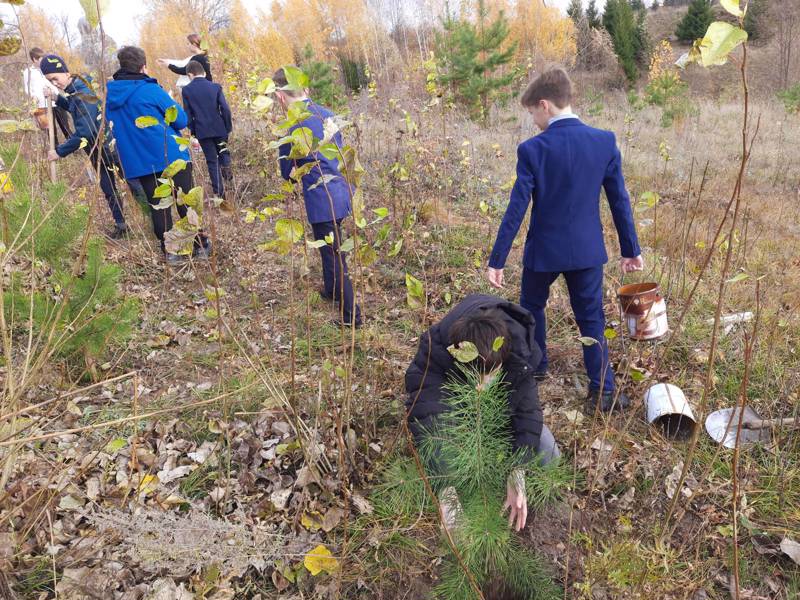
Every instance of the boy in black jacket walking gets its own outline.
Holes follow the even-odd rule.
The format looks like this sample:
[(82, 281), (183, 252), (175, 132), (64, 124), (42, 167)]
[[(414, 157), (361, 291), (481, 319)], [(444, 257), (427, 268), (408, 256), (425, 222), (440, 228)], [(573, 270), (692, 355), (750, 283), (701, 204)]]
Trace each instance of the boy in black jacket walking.
[[(442, 401), (443, 388), (448, 378), (456, 373), (456, 361), (447, 348), (468, 341), (474, 344), (479, 354), (476, 367), (482, 372), (484, 385), (494, 379), (502, 368), (502, 376), (509, 387), (509, 403), (514, 451), (524, 451), (527, 460), (538, 459), (543, 465), (561, 455), (550, 430), (544, 425), (536, 381), (534, 374), (542, 356), (534, 338), (535, 325), (530, 311), (495, 296), (472, 294), (458, 304), (438, 323), (421, 335), (417, 353), (405, 374), (407, 416), (410, 429), (418, 447), (424, 436), (435, 429), (437, 419), (449, 409)], [(509, 523), (516, 522), (516, 530), (523, 528), (527, 517), (527, 505), (522, 478), (515, 472), (509, 480), (506, 505), (511, 511)], [(447, 513), (454, 501), (443, 492), (442, 504), (445, 524), (453, 519)], [(500, 336), (504, 340), (499, 349), (494, 350), (494, 342)]]
[(228, 145), (228, 138), (232, 130), (232, 115), (221, 86), (208, 80), (202, 64), (193, 60), (186, 65), (186, 72), (192, 81), (182, 89), (183, 105), (188, 117), (190, 132), (197, 138), (205, 156), (214, 194), (222, 199), (224, 193), (223, 179), (228, 183), (232, 178), (231, 157)]

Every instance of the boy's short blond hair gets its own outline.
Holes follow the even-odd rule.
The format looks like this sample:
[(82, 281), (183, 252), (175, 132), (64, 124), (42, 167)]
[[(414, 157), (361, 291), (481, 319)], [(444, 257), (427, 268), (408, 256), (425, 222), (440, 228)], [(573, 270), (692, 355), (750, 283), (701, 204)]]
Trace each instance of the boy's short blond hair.
[(571, 104), (573, 91), (573, 86), (568, 74), (562, 67), (547, 69), (530, 83), (520, 99), (522, 106), (527, 108), (535, 106), (542, 100), (548, 100), (559, 108), (563, 108)]

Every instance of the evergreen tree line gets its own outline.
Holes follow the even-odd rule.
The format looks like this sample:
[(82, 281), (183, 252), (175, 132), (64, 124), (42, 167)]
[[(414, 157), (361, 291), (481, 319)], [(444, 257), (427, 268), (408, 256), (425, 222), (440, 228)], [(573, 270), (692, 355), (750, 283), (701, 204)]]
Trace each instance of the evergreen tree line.
[(582, 0), (571, 0), (567, 13), (577, 26), (597, 29), (604, 28), (608, 33), (612, 41), (614, 51), (627, 78), (632, 82), (637, 79), (642, 68), (646, 67), (649, 59), (650, 45), (646, 25), (646, 8), (642, 0), (607, 0), (603, 13), (599, 16), (595, 0), (590, 0), (584, 12)]

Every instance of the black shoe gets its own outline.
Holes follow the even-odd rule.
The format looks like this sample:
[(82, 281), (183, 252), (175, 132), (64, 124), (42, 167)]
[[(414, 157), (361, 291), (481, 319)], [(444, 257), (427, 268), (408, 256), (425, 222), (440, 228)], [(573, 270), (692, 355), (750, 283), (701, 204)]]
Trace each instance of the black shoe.
[(172, 253), (165, 253), (165, 260), (168, 265), (173, 266), (178, 266), (184, 264), (188, 259), (188, 257), (184, 255), (180, 255)]
[(533, 376), (535, 380), (539, 382), (543, 381), (547, 379), (548, 373), (547, 369), (539, 371), (535, 371)]
[(193, 250), (193, 258), (200, 260), (207, 261), (210, 259), (212, 252), (212, 243), (210, 239), (207, 239), (205, 246), (195, 246)]
[(341, 318), (335, 318), (330, 321), (331, 324), (336, 327), (353, 327), (356, 329), (360, 329), (363, 324), (362, 320), (358, 320), (354, 322), (346, 320), (342, 320)]
[(318, 293), (323, 300), (329, 301), (333, 301), (334, 299), (332, 294), (328, 294), (324, 289), (320, 289)]
[(125, 239), (129, 237), (129, 230), (128, 226), (124, 223), (120, 224), (116, 224), (114, 229), (107, 235), (110, 239), (115, 240)]
[(606, 413), (614, 411), (621, 411), (630, 407), (631, 401), (624, 392), (604, 391), (600, 399), (600, 390), (590, 390), (586, 398), (587, 406), (586, 406), (588, 414), (593, 414), (597, 409), (599, 404), (600, 411)]

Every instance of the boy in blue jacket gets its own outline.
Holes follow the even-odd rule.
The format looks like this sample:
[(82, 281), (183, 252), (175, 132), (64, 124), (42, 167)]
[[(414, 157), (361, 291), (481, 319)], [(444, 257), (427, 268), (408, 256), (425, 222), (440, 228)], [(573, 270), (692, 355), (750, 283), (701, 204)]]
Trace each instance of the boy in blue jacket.
[(536, 373), (541, 379), (547, 372), (545, 309), (551, 284), (562, 274), (565, 278), (574, 315), (582, 336), (596, 341), (583, 347), (584, 362), (590, 382), (586, 408), (592, 412), (598, 407), (605, 412), (628, 407), (630, 402), (626, 395), (616, 390), (613, 371), (609, 363), (603, 306), (603, 268), (608, 259), (604, 241), (599, 202), (601, 186), (605, 191), (620, 242), (622, 271), (627, 272), (643, 269), (643, 263), (622, 171), (621, 156), (613, 133), (586, 126), (571, 110), (572, 84), (564, 69), (553, 69), (543, 73), (532, 82), (522, 96), (521, 103), (532, 114), (535, 124), (544, 132), (519, 144), (516, 181), (489, 260), (488, 279), (495, 288), (503, 287), (503, 270), (506, 259), (529, 205), (533, 201), (529, 230), (524, 247), (521, 297), (520, 304), (532, 313), (536, 323), (535, 338), (544, 355)]
[[(173, 176), (174, 185), (186, 194), (193, 188), (191, 156), (188, 151), (182, 150), (173, 136), (182, 136), (182, 131), (188, 124), (186, 113), (146, 72), (146, 59), (144, 51), (139, 47), (125, 46), (117, 52), (120, 68), (107, 85), (107, 116), (112, 125), (125, 177), (138, 179), (151, 206), (151, 215), (154, 232), (169, 264), (179, 264), (185, 257), (165, 252), (165, 233), (171, 230), (173, 225), (171, 207), (164, 209), (153, 208), (161, 201), (154, 195), (163, 171), (173, 162), (181, 158), (187, 162), (186, 167)], [(210, 256), (211, 248), (210, 241), (200, 232), (195, 239), (193, 255), (206, 261)], [(158, 122), (159, 126), (139, 128), (136, 123), (137, 118), (151, 116)], [(177, 111), (177, 119), (167, 126), (164, 118), (167, 110), (174, 107)], [(181, 218), (187, 215), (187, 207), (175, 204)]]
[[(118, 165), (118, 160), (111, 146), (111, 137), (106, 127), (103, 136), (102, 145), (98, 143), (102, 118), (97, 97), (87, 84), (92, 81), (89, 76), (73, 76), (64, 60), (56, 55), (51, 54), (41, 57), (40, 70), (47, 80), (65, 93), (57, 95), (55, 100), (56, 106), (71, 113), (75, 130), (64, 142), (48, 152), (48, 159), (54, 161), (72, 154), (82, 147), (89, 157), (94, 168), (99, 169), (100, 185), (114, 219), (115, 226), (109, 237), (117, 240), (128, 236), (128, 230), (122, 208), (122, 198), (117, 189), (114, 171)], [(53, 92), (49, 87), (44, 89), (45, 96), (52, 97)]]
[(191, 82), (182, 89), (183, 104), (188, 118), (188, 125), (192, 134), (199, 142), (205, 157), (214, 194), (220, 198), (224, 196), (223, 178), (228, 183), (232, 178), (231, 157), (228, 145), (228, 138), (232, 130), (232, 115), (221, 86), (208, 80), (203, 66), (200, 62), (192, 60), (186, 66), (186, 72)]
[[(357, 328), (362, 324), (360, 309), (356, 301), (344, 253), (340, 252), (342, 240), (341, 223), (352, 212), (351, 201), (354, 190), (340, 173), (338, 160), (327, 158), (317, 151), (301, 159), (290, 159), (291, 144), (286, 143), (279, 148), (280, 171), (284, 179), (290, 180), (293, 169), (310, 162), (316, 163), (310, 172), (302, 176), (303, 194), (307, 217), (311, 225), (315, 240), (333, 240), (319, 248), (322, 261), (324, 288), (320, 291), (321, 297), (340, 303), (340, 319), (336, 319), (334, 323)], [(279, 69), (272, 78), (277, 87), (276, 96), (280, 105), (285, 109), (296, 102), (302, 102), (311, 116), (291, 128), (290, 132), (298, 128), (309, 128), (315, 138), (322, 140), (324, 136), (324, 122), (335, 115), (330, 110), (316, 104), (303, 92), (287, 89), (288, 81), (283, 69)], [(336, 132), (331, 139), (340, 149), (343, 145), (341, 133)]]

